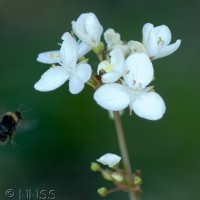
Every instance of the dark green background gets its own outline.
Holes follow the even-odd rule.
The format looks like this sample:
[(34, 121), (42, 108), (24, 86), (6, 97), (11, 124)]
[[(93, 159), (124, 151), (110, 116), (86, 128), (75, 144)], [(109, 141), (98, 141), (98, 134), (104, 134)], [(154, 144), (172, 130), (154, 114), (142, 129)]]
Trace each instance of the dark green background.
[[(120, 32), (124, 40), (141, 40), (141, 30), (143, 25), (148, 22), (158, 25), (165, 24), (169, 26), (173, 34), (172, 43), (177, 39), (183, 39), (180, 49), (172, 55), (153, 62), (155, 69), (156, 82), (155, 80), (156, 91), (162, 96), (166, 103), (167, 109), (165, 116), (160, 121), (154, 122), (141, 119), (134, 115), (130, 117), (127, 112), (123, 117), (123, 121), (133, 169), (141, 169), (143, 175), (142, 200), (191, 200), (200, 199), (199, 187), (200, 149), (200, 116), (199, 112), (200, 108), (200, 81), (199, 46), (200, 24), (199, 19), (200, 2), (193, 0), (164, 1), (158, 0), (107, 0), (88, 0), (84, 1), (78, 0), (0, 0), (0, 107), (2, 115), (6, 110), (16, 110), (20, 104), (24, 104), (22, 110), (31, 110), (23, 114), (26, 120), (25, 124), (30, 124), (29, 128), (23, 131), (23, 125), (17, 132), (15, 139), (17, 146), (13, 148), (9, 142), (6, 146), (0, 146), (0, 199), (6, 199), (4, 194), (7, 189), (13, 188), (16, 192), (20, 189), (40, 189), (55, 189), (58, 200), (83, 200), (102, 199), (96, 193), (97, 188), (103, 186), (111, 187), (99, 175), (90, 171), (90, 162), (108, 152), (119, 154), (113, 121), (109, 120), (106, 111), (96, 105), (92, 97), (93, 93), (92, 88), (86, 87), (83, 92), (75, 96), (68, 93), (68, 83), (53, 92), (43, 93), (34, 90), (33, 85), (48, 67), (36, 61), (37, 54), (43, 51), (57, 49), (60, 38), (63, 33), (71, 30), (71, 21), (77, 18), (83, 12), (94, 12), (105, 29), (111, 27)], [(104, 199), (128, 199), (125, 193), (116, 193)], [(13, 199), (18, 199), (17, 194)]]

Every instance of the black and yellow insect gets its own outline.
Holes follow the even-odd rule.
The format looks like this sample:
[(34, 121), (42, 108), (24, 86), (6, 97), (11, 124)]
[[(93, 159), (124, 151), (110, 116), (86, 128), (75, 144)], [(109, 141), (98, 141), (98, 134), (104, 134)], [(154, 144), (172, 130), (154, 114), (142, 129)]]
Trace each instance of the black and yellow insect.
[(13, 144), (13, 140), (15, 132), (19, 123), (22, 118), (22, 113), (18, 111), (14, 112), (9, 112), (5, 113), (5, 114), (2, 118), (0, 122), (0, 142), (2, 143), (6, 143), (9, 139)]

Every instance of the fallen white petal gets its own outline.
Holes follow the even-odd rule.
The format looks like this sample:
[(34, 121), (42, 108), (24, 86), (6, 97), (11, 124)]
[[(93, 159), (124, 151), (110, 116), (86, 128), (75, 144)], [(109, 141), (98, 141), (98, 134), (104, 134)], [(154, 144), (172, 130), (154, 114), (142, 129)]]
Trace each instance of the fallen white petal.
[(112, 167), (114, 166), (118, 163), (119, 163), (121, 159), (122, 158), (118, 156), (118, 155), (110, 153), (108, 153), (102, 156), (98, 159), (96, 160), (99, 162), (105, 165), (109, 165), (107, 166)]
[(166, 107), (164, 102), (160, 95), (154, 92), (149, 92), (141, 94), (138, 98), (135, 99), (133, 103), (132, 108), (135, 113), (142, 118), (144, 118), (150, 120), (157, 120), (161, 118), (162, 118), (163, 114), (165, 113)]
[(39, 54), (38, 55), (37, 59), (35, 59), (39, 62), (47, 64), (54, 64), (58, 62), (59, 59), (60, 61), (60, 51), (58, 50), (53, 50), (51, 51), (43, 52)]
[(102, 86), (98, 89), (96, 91), (94, 94), (94, 98), (99, 105), (104, 108), (108, 110), (114, 111), (118, 111), (123, 109), (127, 107), (129, 105), (130, 101), (130, 97), (128, 93), (126, 88), (123, 85), (115, 83), (109, 83)]
[(56, 89), (62, 85), (68, 80), (69, 76), (63, 68), (59, 66), (55, 66), (57, 67), (52, 67), (49, 69), (42, 75), (40, 80), (39, 81), (35, 83), (34, 88), (39, 91), (44, 92), (46, 92), (51, 91)]

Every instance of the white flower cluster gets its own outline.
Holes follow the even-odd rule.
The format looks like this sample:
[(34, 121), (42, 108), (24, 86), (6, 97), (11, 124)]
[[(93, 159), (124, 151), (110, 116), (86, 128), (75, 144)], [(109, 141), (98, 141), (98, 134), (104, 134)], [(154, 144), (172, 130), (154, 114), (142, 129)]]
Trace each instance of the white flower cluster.
[[(103, 33), (103, 28), (94, 13), (86, 13), (80, 15), (76, 21), (72, 21), (72, 28), (73, 32), (77, 37), (79, 41), (76, 41), (75, 36), (67, 32), (61, 37), (62, 41), (60, 50), (45, 52), (38, 55), (37, 61), (48, 64), (53, 64), (51, 68), (46, 71), (38, 82), (34, 85), (35, 89), (44, 92), (56, 89), (69, 80), (69, 91), (73, 94), (77, 94), (83, 90), (85, 83), (92, 85), (95, 90), (94, 98), (100, 106), (110, 111), (119, 111), (128, 107), (141, 117), (150, 120), (157, 120), (161, 118), (165, 112), (166, 108), (163, 99), (153, 90), (153, 86), (149, 86), (154, 77), (154, 69), (151, 61), (171, 54), (179, 48), (182, 41), (178, 40), (171, 45), (171, 33), (169, 28), (165, 25), (154, 27), (151, 23), (146, 23), (143, 27), (142, 32), (143, 38), (142, 42), (131, 40), (127, 42), (122, 41), (119, 33), (116, 33), (114, 29), (108, 29)], [(100, 58), (106, 58), (105, 60), (101, 60), (97, 67), (97, 72), (92, 72), (91, 66), (87, 62), (87, 58), (81, 62), (78, 62), (81, 57), (85, 55), (93, 49)], [(105, 51), (98, 51), (102, 45), (101, 39), (102, 33), (107, 46)], [(94, 81), (96, 79), (96, 85)]]

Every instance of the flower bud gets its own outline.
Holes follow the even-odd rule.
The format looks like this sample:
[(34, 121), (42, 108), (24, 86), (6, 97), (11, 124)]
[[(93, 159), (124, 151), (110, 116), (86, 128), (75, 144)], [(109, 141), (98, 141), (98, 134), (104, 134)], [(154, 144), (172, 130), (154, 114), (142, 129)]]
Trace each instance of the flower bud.
[(116, 172), (115, 172), (111, 174), (112, 178), (116, 181), (119, 182), (123, 182), (124, 180), (123, 176)]
[(107, 194), (107, 189), (104, 187), (102, 187), (98, 189), (97, 192), (100, 196), (105, 197)]
[(94, 162), (92, 162), (91, 165), (91, 167), (90, 167), (92, 171), (94, 171), (95, 172), (100, 170), (100, 165), (98, 163)]
[(142, 180), (139, 176), (135, 176), (133, 181), (135, 185), (141, 185), (142, 184)]
[(79, 39), (87, 44), (92, 47), (94, 47), (98, 46), (103, 30), (103, 28), (99, 22), (95, 14), (91, 13), (84, 13), (82, 14), (81, 14), (77, 20), (78, 21), (72, 21), (72, 28), (74, 32)]
[(102, 175), (105, 180), (112, 181), (113, 179), (111, 175), (108, 171), (104, 171), (103, 170)]

